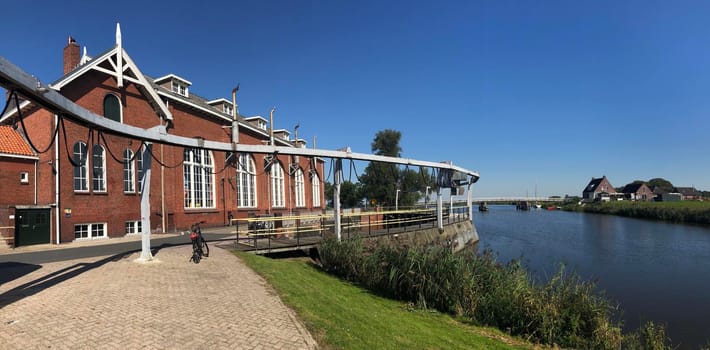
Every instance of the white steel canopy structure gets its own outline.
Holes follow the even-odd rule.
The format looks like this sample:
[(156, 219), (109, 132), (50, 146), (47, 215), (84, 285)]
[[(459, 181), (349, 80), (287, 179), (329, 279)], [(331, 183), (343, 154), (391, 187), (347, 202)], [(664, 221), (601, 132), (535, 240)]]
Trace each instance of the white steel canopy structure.
[[(349, 148), (342, 150), (309, 149), (296, 147), (270, 145), (254, 145), (219, 142), (185, 137), (168, 134), (166, 125), (161, 124), (149, 129), (145, 129), (120, 123), (98, 115), (76, 104), (59, 93), (60, 86), (49, 86), (42, 83), (4, 58), (0, 56), (0, 85), (49, 111), (59, 116), (98, 131), (142, 140), (147, 143), (157, 143), (184, 147), (201, 148), (216, 151), (249, 153), (296, 155), (302, 156), (331, 158), (336, 160), (336, 169), (334, 197), (336, 235), (340, 236), (339, 194), (341, 165), (342, 159), (389, 163), (438, 169), (457, 176), (459, 186), (466, 185), (470, 186), (480, 178), (479, 172), (459, 167), (447, 162), (436, 162), (352, 152)], [(173, 118), (166, 106), (131, 59), (125, 53), (121, 45), (120, 28), (117, 26), (117, 40), (116, 47), (91, 61), (75, 72), (92, 69), (114, 76), (119, 86), (126, 80), (142, 87), (153, 100), (155, 110), (168, 121)], [(439, 189), (437, 202), (439, 227), (442, 228), (441, 213), (441, 189)], [(149, 252), (149, 230), (144, 236), (143, 250)], [(150, 208), (142, 205), (143, 217), (149, 217)], [(469, 189), (469, 213), (472, 209), (471, 191)], [(71, 74), (60, 81), (65, 84), (71, 80)], [(237, 129), (240, 123), (233, 123), (232, 128)], [(149, 223), (144, 223), (142, 227), (150, 227)], [(145, 162), (148, 168), (151, 162)]]

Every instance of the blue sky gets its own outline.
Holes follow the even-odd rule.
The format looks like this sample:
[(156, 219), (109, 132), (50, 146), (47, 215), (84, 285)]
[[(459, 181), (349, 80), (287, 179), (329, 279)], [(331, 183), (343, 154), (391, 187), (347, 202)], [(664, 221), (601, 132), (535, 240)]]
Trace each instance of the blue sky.
[(2, 39), (0, 54), (46, 83), (61, 77), (62, 51), (70, 34), (94, 56), (114, 46), (115, 23), (120, 21), (124, 47), (145, 74), (155, 77), (173, 73), (192, 82), (191, 92), (209, 98), (229, 97), (234, 84), (240, 82), (239, 105), (241, 114), (268, 116), (269, 108), (276, 106), (275, 127), (291, 129), (300, 122), (299, 135), (310, 142), (315, 135), (318, 148), (335, 149), (350, 145), (353, 151), (368, 153), (375, 132), (388, 128), (402, 131), (403, 157), (434, 161), (451, 160), (459, 166), (480, 171), (481, 179), (474, 188), (474, 196), (532, 196), (536, 188), (539, 195), (579, 195), (590, 178), (606, 175), (616, 187), (638, 179), (665, 178), (677, 185), (710, 190), (710, 164), (708, 160), (710, 119), (710, 3), (701, 1), (350, 1), (244, 1), (204, 2), (185, 1), (59, 2), (15, 1), (3, 4)]

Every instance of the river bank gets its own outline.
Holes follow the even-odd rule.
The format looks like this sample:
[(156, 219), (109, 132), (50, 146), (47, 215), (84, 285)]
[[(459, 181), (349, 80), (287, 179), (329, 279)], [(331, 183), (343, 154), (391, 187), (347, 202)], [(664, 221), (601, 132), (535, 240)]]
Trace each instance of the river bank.
[(630, 201), (616, 201), (614, 202), (605, 202), (585, 203), (581, 204), (575, 203), (569, 203), (564, 205), (561, 209), (569, 211), (615, 215), (627, 217), (665, 221), (675, 223), (710, 225), (710, 202), (694, 201), (670, 202), (652, 202)]

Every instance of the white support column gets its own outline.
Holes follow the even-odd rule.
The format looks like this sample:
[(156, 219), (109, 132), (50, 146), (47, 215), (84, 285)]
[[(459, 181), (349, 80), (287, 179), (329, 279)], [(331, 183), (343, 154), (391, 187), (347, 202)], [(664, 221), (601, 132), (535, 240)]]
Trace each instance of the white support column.
[(449, 211), (449, 215), (452, 216), (453, 214), (453, 208), (454, 210), (453, 203), (454, 192), (453, 187), (450, 191), (450, 200)]
[(467, 198), (468, 212), (469, 220), (471, 220), (472, 222), (473, 216), (473, 210), (472, 191), (472, 182), (469, 182), (467, 192)]
[(443, 209), (442, 198), (441, 187), (437, 187), (437, 224), (439, 229), (443, 231), (443, 212), (442, 214)]
[(342, 172), (342, 159), (335, 159), (334, 187), (333, 201), (334, 209), (334, 228), (337, 239), (339, 242), (341, 239), (341, 225), (340, 202), (340, 192)]
[(141, 254), (138, 260), (144, 262), (151, 261), (153, 258), (150, 245), (150, 232), (151, 228), (150, 219), (150, 190), (151, 166), (152, 156), (151, 158), (152, 144), (150, 143), (146, 143), (142, 150), (142, 172), (143, 176), (140, 180), (141, 196), (142, 249)]

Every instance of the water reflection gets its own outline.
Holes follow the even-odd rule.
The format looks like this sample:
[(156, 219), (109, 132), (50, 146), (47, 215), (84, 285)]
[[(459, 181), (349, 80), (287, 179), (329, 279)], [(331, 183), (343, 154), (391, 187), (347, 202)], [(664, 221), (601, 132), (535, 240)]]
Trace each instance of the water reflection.
[(521, 257), (538, 279), (548, 279), (562, 262), (586, 279), (594, 279), (612, 300), (616, 300), (625, 311), (624, 319), (628, 329), (635, 329), (642, 321), (652, 320), (668, 324), (669, 337), (682, 349), (696, 349), (710, 338), (710, 279), (706, 276), (710, 268), (710, 228), (666, 223), (604, 215), (540, 210), (516, 211), (514, 206), (490, 206), (490, 212), (474, 214), (474, 221), (480, 237), (479, 250), (489, 248), (498, 253), (499, 261), (504, 262)]

